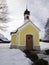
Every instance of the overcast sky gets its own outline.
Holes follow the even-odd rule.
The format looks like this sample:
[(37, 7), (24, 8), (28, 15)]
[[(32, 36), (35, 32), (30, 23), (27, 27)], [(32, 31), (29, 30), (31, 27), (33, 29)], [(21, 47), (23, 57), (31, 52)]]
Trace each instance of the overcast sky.
[(9, 23), (7, 23), (8, 27), (6, 32), (0, 31), (3, 33), (1, 34), (5, 34), (3, 35), (9, 39), (10, 39), (10, 32), (14, 31), (15, 30), (24, 23), (24, 21), (23, 16), (24, 18), (23, 14), (26, 8), (26, 3), (28, 8), (28, 9), (30, 12), (31, 13), (30, 18), (33, 23), (38, 27), (39, 27), (40, 31), (41, 29), (40, 37), (43, 37), (44, 32), (43, 32), (45, 24), (47, 20), (48, 17), (49, 19), (49, 0), (28, 0), (28, 3), (27, 0), (7, 0), (8, 8), (9, 16), (11, 19)]

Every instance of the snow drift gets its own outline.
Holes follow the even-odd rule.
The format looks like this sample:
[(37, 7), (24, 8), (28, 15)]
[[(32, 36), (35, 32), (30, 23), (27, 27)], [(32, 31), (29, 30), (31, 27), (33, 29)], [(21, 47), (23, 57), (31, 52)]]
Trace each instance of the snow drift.
[(21, 50), (17, 49), (0, 49), (0, 65), (31, 65), (33, 62), (28, 58), (26, 58), (25, 52), (24, 54)]

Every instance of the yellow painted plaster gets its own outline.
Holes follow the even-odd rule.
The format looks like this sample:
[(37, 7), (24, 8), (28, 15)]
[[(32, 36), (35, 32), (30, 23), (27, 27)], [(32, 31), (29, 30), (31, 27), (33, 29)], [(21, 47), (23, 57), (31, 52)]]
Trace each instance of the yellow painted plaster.
[(16, 36), (17, 38), (16, 33), (13, 34), (11, 34), (11, 41), (12, 45), (15, 45), (17, 41), (16, 40)]
[(35, 47), (37, 45), (38, 47), (39, 43), (39, 30), (38, 32), (36, 28), (34, 28), (31, 24), (27, 24), (29, 25), (25, 26), (21, 29), (20, 30), (19, 34), (20, 32), (20, 43), (21, 45), (25, 45), (26, 43), (26, 35), (29, 34), (33, 35), (33, 39)]

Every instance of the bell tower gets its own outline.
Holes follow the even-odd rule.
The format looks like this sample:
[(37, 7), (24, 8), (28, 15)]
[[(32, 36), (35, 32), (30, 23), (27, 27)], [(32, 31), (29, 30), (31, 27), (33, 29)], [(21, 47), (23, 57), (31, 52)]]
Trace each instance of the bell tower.
[(30, 12), (31, 11), (28, 11), (27, 7), (26, 10), (24, 12), (24, 20), (29, 20)]

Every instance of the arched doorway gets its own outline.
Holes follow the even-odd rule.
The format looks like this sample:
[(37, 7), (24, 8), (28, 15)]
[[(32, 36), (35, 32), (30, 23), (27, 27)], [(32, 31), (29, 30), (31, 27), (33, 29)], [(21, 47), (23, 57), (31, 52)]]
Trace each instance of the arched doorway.
[(32, 50), (33, 48), (33, 36), (31, 35), (26, 35), (26, 50)]

